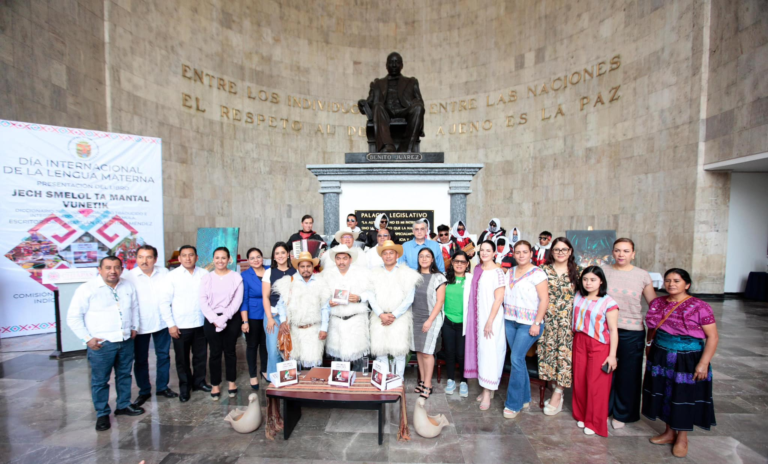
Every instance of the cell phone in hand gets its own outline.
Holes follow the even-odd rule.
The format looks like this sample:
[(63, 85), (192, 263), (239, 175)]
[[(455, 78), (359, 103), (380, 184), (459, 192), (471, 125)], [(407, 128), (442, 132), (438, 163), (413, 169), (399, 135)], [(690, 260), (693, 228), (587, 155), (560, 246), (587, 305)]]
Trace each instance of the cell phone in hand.
[(610, 373), (610, 367), (609, 363), (604, 363), (601, 368), (603, 372), (607, 374)]

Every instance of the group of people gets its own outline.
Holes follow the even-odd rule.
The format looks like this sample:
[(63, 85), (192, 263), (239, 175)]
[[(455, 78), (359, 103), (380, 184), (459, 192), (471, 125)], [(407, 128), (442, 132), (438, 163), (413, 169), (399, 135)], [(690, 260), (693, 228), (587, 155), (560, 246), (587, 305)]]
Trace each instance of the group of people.
[[(494, 217), (475, 245), (461, 220), (451, 227), (440, 225), (436, 241), (429, 239), (426, 219), (413, 223), (413, 238), (400, 245), (384, 214), (377, 217), (373, 233), (360, 231), (355, 215), (348, 215), (346, 226), (335, 234), (332, 246), (318, 258), (307, 250), (295, 255), (293, 241), (318, 239), (311, 216), (302, 217), (302, 229), (287, 241), (274, 244), (268, 269), (262, 251), (253, 247), (245, 254), (250, 267), (241, 274), (227, 269), (231, 256), (225, 247), (215, 249), (213, 273), (196, 266), (197, 250), (188, 244), (179, 249), (179, 267), (170, 272), (156, 264), (158, 251), (146, 244), (137, 251), (137, 268), (124, 273), (119, 258), (105, 257), (99, 264), (99, 276), (77, 289), (68, 317), (69, 326), (87, 345), (92, 371), (92, 395), (97, 414), (97, 430), (109, 429), (108, 380), (113, 367), (116, 375), (117, 414), (142, 415), (141, 405), (151, 397), (147, 358), (150, 338), (154, 339), (157, 358), (156, 395), (188, 401), (193, 390), (208, 391), (214, 400), (220, 397), (223, 355), (229, 396), (237, 395), (235, 345), (244, 332), (251, 388), (258, 390), (261, 376), (268, 381), (285, 355), (307, 368), (322, 365), (326, 355), (360, 370), (368, 356), (389, 364), (397, 375), (403, 375), (408, 354), (415, 351), (419, 376), (415, 392), (428, 399), (433, 390), (432, 377), (439, 338), (447, 369), (446, 393), (468, 397), (468, 379), (476, 379), (483, 391), (477, 398), (480, 410), (487, 410), (500, 385), (509, 347), (510, 373), (502, 416), (514, 419), (531, 401), (527, 357), (537, 355), (539, 378), (555, 385), (543, 411), (548, 417), (562, 412), (565, 388), (573, 388), (572, 415), (586, 435), (608, 436), (608, 421), (616, 429), (640, 419), (640, 414), (666, 422), (666, 431), (650, 440), (657, 444), (672, 444), (676, 457), (687, 453), (687, 433), (695, 425), (707, 430), (715, 424), (710, 363), (719, 340), (711, 306), (689, 294), (692, 281), (684, 269), (669, 269), (664, 276), (666, 296), (657, 297), (648, 272), (633, 266), (634, 242), (620, 237), (612, 247), (615, 264), (580, 268), (569, 240), (542, 231), (534, 248), (515, 227), (508, 234)], [(171, 340), (174, 347), (180, 394), (168, 388)], [(291, 334), (291, 353), (279, 352), (278, 335)], [(136, 401), (130, 402), (132, 364), (140, 391)], [(205, 384), (207, 352), (211, 385)], [(650, 305), (644, 317), (641, 298)]]

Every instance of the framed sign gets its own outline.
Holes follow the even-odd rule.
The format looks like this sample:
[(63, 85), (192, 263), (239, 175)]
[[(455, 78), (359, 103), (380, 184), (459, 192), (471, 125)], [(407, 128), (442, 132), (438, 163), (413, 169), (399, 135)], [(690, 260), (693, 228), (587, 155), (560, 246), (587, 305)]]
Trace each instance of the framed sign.
[(395, 232), (401, 243), (413, 239), (412, 229), (413, 223), (417, 220), (423, 218), (427, 219), (429, 223), (428, 232), (434, 232), (436, 228), (434, 221), (434, 210), (354, 210), (358, 220), (358, 226), (362, 231), (366, 232), (373, 229), (375, 220), (378, 215), (383, 213), (387, 215), (389, 221), (387, 227)]

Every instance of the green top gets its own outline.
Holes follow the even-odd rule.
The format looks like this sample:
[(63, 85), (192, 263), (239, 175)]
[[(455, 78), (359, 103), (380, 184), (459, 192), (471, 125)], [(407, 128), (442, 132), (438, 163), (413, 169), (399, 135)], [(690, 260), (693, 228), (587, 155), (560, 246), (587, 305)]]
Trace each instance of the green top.
[(445, 301), (444, 306), (445, 315), (451, 322), (458, 323), (462, 323), (463, 321), (464, 289), (465, 277), (456, 277), (455, 280), (456, 280), (455, 284), (446, 285)]

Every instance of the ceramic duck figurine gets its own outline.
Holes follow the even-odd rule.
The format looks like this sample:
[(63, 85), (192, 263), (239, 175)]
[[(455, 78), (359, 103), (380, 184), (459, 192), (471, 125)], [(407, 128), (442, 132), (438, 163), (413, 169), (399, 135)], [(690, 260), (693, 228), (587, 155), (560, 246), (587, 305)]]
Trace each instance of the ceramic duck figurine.
[(238, 409), (233, 410), (223, 419), (228, 422), (229, 422), (234, 430), (240, 433), (250, 433), (258, 429), (262, 422), (262, 413), (257, 393), (251, 393), (249, 396), (249, 406), (245, 411)]
[(433, 438), (439, 435), (444, 427), (450, 424), (446, 417), (442, 414), (435, 416), (428, 416), (424, 407), (425, 403), (425, 398), (418, 398), (414, 409), (413, 422), (415, 431), (421, 436), (427, 438)]

